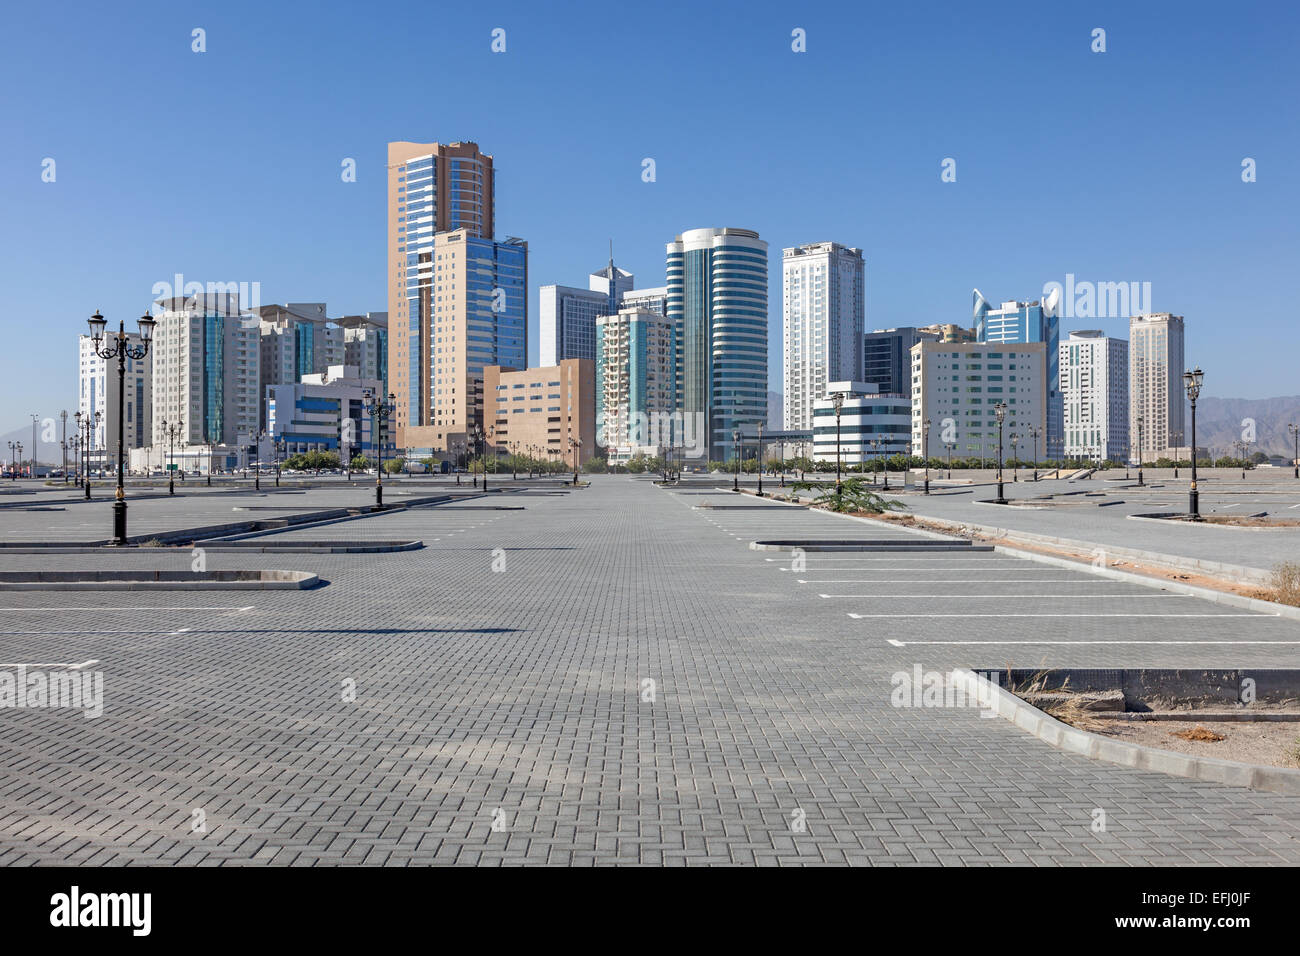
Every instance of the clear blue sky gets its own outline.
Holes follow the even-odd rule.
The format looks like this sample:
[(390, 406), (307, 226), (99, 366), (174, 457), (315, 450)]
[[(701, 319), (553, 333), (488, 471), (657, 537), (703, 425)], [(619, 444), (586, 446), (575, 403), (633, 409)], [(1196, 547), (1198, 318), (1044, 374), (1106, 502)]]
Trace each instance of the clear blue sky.
[[(1038, 297), (1047, 280), (1151, 281), (1154, 307), (1187, 316), (1188, 361), (1206, 368), (1206, 394), (1249, 398), (1300, 393), (1294, 281), (1300, 250), (1297, 105), (1300, 17), (1291, 3), (840, 3), (736, 2), (415, 4), (397, 8), (326, 3), (28, 3), (8, 5), (0, 41), (0, 270), (6, 338), (0, 432), (76, 404), (76, 337), (90, 311), (133, 320), (148, 307), (152, 285), (181, 271), (188, 280), (261, 282), (262, 302), (327, 301), (331, 314), (385, 309), (384, 165), (388, 140), (475, 140), (497, 160), (497, 232), (530, 241), (530, 356), (536, 360), (536, 286), (551, 282), (579, 284), (606, 260), (607, 239), (642, 287), (663, 284), (664, 243), (686, 228), (728, 225), (755, 228), (771, 244), (771, 387), (780, 390), (780, 248), (829, 239), (865, 249), (869, 327), (968, 320), (972, 285), (992, 300)], [(1128, 335), (1124, 320), (1066, 322)], [(944, 157), (957, 159), (957, 183), (939, 181)], [(1090, 52), (1092, 28), (1106, 29), (1107, 53)], [(340, 181), (343, 158), (357, 159), (358, 182)], [(1242, 158), (1257, 160), (1258, 182), (1241, 182)], [(642, 158), (657, 160), (657, 183), (641, 182)], [(193, 28), (206, 29), (207, 53), (190, 52)], [(506, 53), (490, 52), (492, 28), (506, 29)], [(791, 30), (807, 30), (807, 53), (791, 52)], [(44, 158), (56, 160), (56, 182), (40, 181)]]

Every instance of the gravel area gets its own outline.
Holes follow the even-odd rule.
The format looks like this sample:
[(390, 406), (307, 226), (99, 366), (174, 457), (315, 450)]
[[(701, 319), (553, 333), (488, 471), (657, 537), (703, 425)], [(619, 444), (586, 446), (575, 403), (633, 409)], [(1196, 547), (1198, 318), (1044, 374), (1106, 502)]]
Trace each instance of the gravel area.
[[(1291, 768), (1300, 768), (1300, 722), (1282, 721), (1205, 721), (1201, 722), (1179, 721), (1115, 721), (1114, 737), (1133, 743), (1196, 756), (1206, 756), (1235, 761)], [(1226, 738), (1220, 741), (1188, 740), (1172, 735), (1202, 727)]]

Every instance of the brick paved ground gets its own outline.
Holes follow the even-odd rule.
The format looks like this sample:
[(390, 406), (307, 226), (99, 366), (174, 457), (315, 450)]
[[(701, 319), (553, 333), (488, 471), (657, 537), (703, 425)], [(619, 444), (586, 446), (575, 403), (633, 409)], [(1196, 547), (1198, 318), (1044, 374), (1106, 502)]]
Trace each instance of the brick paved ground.
[[(757, 505), (698, 485), (667, 492), (641, 480), (610, 476), (570, 495), (502, 495), (329, 526), (317, 537), (424, 538), (423, 551), (375, 555), (209, 554), (208, 567), (281, 567), (315, 571), (331, 583), (314, 592), (12, 592), (0, 594), (0, 663), (100, 661), (107, 701), (104, 717), (31, 710), (0, 710), (0, 863), (559, 863), (1188, 864), (1300, 862), (1300, 799), (1133, 771), (1058, 752), (1009, 724), (969, 709), (893, 708), (889, 675), (912, 668), (1017, 665), (1282, 666), (1295, 663), (1300, 624), (993, 554), (809, 555), (806, 570), (792, 571), (784, 554), (749, 550), (752, 538), (858, 533), (849, 519), (779, 506), (701, 509), (702, 503)], [(0, 555), (0, 567), (188, 567), (189, 552), (110, 555)], [(1107, 832), (1092, 833), (1093, 808), (1106, 810)], [(206, 813), (206, 833), (190, 831), (196, 808)], [(951, 640), (1017, 641), (1003, 644), (915, 644)], [(345, 681), (355, 681), (356, 702), (344, 701)]]

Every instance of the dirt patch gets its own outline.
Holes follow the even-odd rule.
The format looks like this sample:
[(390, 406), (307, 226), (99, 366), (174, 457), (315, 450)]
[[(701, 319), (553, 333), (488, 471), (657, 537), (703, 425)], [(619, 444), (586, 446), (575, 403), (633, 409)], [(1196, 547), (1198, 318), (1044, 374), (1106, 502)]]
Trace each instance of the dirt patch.
[(1238, 527), (1257, 528), (1300, 528), (1300, 519), (1265, 517), (1249, 517), (1219, 516), (1211, 515), (1202, 517), (1205, 523)]
[(1208, 721), (1196, 724), (1190, 731), (1171, 721), (1111, 721), (1106, 735), (1137, 744), (1197, 756), (1205, 756), (1241, 762), (1289, 768), (1300, 768), (1300, 723), (1284, 722)]

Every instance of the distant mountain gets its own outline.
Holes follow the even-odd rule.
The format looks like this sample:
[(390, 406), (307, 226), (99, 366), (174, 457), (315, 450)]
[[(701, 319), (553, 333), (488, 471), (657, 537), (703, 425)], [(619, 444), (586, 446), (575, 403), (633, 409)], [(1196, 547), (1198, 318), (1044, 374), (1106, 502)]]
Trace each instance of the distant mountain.
[[(9, 442), (20, 443), (23, 447), (21, 460), (31, 460), (32, 428), (28, 425), (13, 430), (0, 436), (0, 456), (6, 466), (12, 461), (13, 455), (9, 448)], [(43, 465), (61, 465), (63, 453), (59, 441), (62, 437), (62, 424), (56, 419), (54, 442), (44, 442), (43, 427), (38, 425), (39, 456), (37, 460)], [(70, 439), (76, 432), (76, 423), (70, 416), (68, 424), (68, 434)]]
[[(1290, 457), (1293, 453), (1293, 440), (1287, 428), (1288, 423), (1300, 424), (1300, 396), (1253, 399), (1203, 397), (1197, 403), (1197, 443), (1215, 455), (1234, 454), (1233, 441), (1243, 440), (1244, 420), (1253, 420), (1255, 427), (1255, 442), (1250, 452), (1260, 451), (1271, 455), (1278, 454)], [(1190, 435), (1183, 439), (1189, 443)]]

